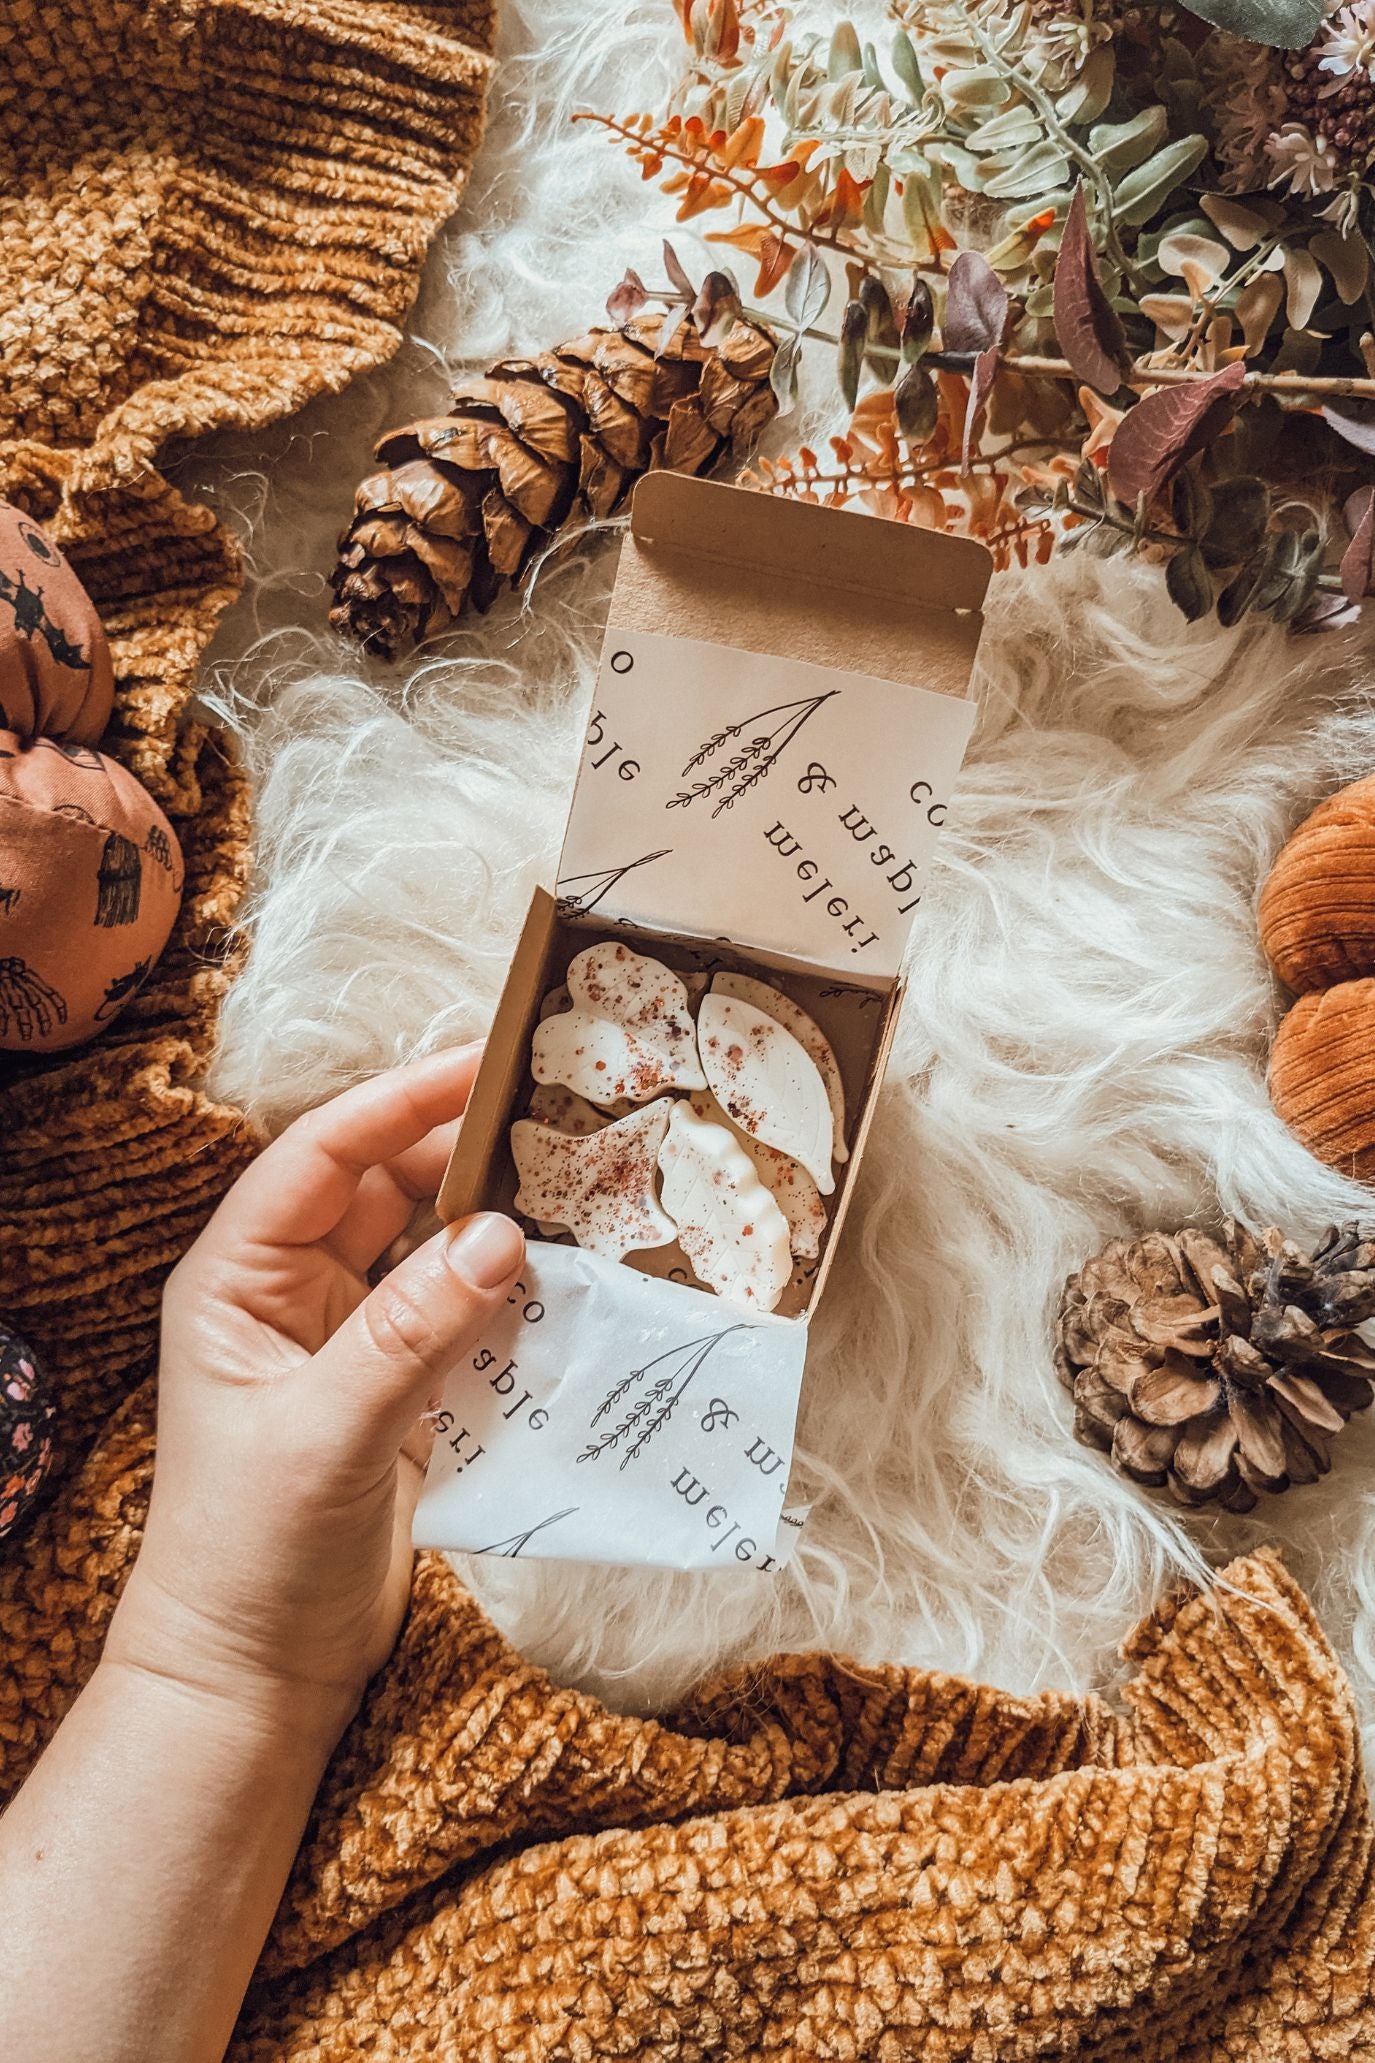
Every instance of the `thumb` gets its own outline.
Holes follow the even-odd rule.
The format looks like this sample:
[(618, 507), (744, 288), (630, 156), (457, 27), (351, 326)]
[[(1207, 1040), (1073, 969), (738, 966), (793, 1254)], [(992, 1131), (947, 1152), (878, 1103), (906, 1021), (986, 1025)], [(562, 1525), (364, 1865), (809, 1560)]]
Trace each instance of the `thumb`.
[(510, 1218), (486, 1212), (445, 1230), (419, 1247), (381, 1281), (312, 1359), (314, 1379), (350, 1449), (373, 1460), (384, 1448), (398, 1449), (420, 1413), (435, 1401), (446, 1377), (502, 1305), (524, 1253), (524, 1237)]

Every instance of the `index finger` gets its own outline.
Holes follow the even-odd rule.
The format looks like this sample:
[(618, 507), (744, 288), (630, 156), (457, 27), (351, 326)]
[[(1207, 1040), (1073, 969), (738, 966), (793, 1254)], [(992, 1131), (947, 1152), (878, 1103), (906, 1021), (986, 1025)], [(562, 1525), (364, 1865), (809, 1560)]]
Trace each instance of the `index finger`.
[(412, 1061), (350, 1088), (293, 1123), (241, 1176), (216, 1213), (217, 1229), (256, 1245), (303, 1245), (325, 1238), (343, 1216), (368, 1170), (398, 1157), (464, 1109), (481, 1056), (481, 1041)]

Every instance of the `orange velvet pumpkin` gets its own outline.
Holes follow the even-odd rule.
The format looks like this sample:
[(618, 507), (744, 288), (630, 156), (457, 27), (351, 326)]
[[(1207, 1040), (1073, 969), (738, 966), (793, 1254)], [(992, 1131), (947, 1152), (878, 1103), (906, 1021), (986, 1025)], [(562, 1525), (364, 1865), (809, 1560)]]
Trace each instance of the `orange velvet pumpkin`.
[(1269, 1061), (1270, 1094), (1277, 1112), (1311, 1151), (1332, 1166), (1363, 1179), (1375, 1179), (1375, 775), (1350, 785), (1317, 807), (1282, 848), (1261, 895), (1259, 918), (1261, 944), (1277, 975), (1299, 998), (1279, 1025)]

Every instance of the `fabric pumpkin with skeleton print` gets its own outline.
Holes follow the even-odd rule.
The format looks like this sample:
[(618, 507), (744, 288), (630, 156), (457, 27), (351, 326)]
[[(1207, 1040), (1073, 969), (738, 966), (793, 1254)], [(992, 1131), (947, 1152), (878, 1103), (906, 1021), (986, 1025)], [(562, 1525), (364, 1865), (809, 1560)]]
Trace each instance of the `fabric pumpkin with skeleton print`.
[(142, 785), (116, 761), (87, 747), (40, 737), (28, 746), (13, 732), (0, 732), (0, 1049), (33, 1054), (62, 1049), (97, 1035), (137, 993), (167, 942), (179, 907), (183, 877), (182, 854), (167, 818)]

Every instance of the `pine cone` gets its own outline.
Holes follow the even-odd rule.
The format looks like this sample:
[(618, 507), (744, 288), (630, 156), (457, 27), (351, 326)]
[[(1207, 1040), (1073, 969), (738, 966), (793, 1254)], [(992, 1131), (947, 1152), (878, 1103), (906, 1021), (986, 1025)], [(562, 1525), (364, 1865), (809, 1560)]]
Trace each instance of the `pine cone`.
[(1166, 1485), (1187, 1506), (1218, 1502), (1231, 1511), (1250, 1510), (1260, 1493), (1314, 1480), (1331, 1466), (1328, 1440), (1371, 1402), (1375, 1355), (1353, 1329), (1375, 1314), (1375, 1241), (1362, 1240), (1355, 1224), (1328, 1231), (1309, 1257), (1274, 1228), (1257, 1235), (1229, 1220), (1220, 1242), (1196, 1228), (1111, 1242), (1066, 1284), (1057, 1321), (1056, 1367), (1074, 1397), (1076, 1435), (1109, 1453), (1119, 1471), (1146, 1485)]
[(532, 359), (506, 361), (458, 384), (447, 416), (425, 419), (390, 432), (375, 449), (383, 468), (360, 483), (352, 522), (340, 539), (331, 624), (390, 658), (401, 643), (447, 627), (469, 603), (481, 612), (553, 542), (615, 512), (639, 476), (654, 467), (695, 474), (710, 470), (727, 448), (750, 444), (777, 408), (769, 380), (776, 346), (768, 332), (738, 319), (717, 345), (704, 344), (690, 320), (658, 314), (635, 317), (619, 329), (596, 329)]

